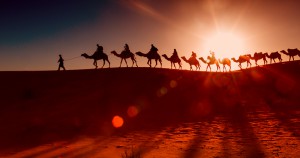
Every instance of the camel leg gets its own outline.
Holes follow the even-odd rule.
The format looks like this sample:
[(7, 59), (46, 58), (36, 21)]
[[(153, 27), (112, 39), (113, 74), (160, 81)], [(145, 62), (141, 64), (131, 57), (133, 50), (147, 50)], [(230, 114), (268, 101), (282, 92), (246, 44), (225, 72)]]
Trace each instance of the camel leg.
[(105, 59), (103, 59), (103, 64), (101, 68), (103, 68), (105, 64)]
[(134, 61), (137, 67), (138, 67), (137, 62), (134, 58)]
[(134, 58), (131, 57), (132, 63), (132, 68), (134, 65), (135, 60), (134, 62)]
[(94, 69), (97, 69), (98, 68), (97, 63), (97, 62), (98, 61), (94, 60), (93, 64), (96, 68)]
[(120, 66), (118, 67), (121, 67), (123, 60), (123, 58), (121, 58)]
[(109, 64), (109, 69), (110, 67), (110, 61), (107, 59), (106, 59)]
[(157, 65), (157, 60), (155, 60), (156, 63), (154, 67), (158, 66)]
[(124, 59), (127, 67), (128, 67), (128, 64), (126, 59)]

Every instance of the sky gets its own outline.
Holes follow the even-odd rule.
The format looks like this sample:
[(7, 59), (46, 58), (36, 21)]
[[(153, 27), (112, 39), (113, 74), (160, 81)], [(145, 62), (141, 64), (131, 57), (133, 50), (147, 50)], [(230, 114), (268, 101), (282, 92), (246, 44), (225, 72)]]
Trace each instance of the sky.
[[(78, 0), (69, 1), (63, 0), (34, 0), (20, 1), (5, 0), (0, 2), (0, 71), (24, 71), (47, 70), (58, 70), (58, 55), (61, 54), (65, 60), (65, 69), (89, 69), (94, 68), (91, 61), (79, 56), (83, 53), (91, 54), (95, 52), (97, 44), (102, 45), (111, 62), (111, 67), (118, 67), (121, 59), (114, 56), (109, 53), (114, 50), (121, 53), (126, 42), (132, 52), (148, 52), (152, 43), (159, 49), (158, 53), (171, 55), (175, 48), (179, 55), (189, 57), (192, 51), (196, 52), (198, 56), (206, 58), (209, 54), (209, 50), (215, 51), (217, 58), (232, 57), (236, 58), (242, 54), (252, 54), (256, 52), (272, 52), (292, 48), (299, 48), (300, 42), (300, 9), (299, 11), (300, 1), (294, 0), (287, 1), (277, 0), (188, 0), (93, 0), (86, 1)], [(210, 39), (220, 32), (233, 35), (236, 39), (230, 38), (215, 42)], [(138, 66), (146, 67), (147, 59), (137, 56)], [(162, 58), (164, 68), (170, 68), (170, 63)], [(183, 62), (184, 69), (188, 69), (188, 64)], [(288, 57), (282, 54), (283, 60), (287, 61)], [(205, 68), (205, 64), (201, 62), (202, 70)], [(98, 61), (98, 65), (102, 65), (102, 61)], [(131, 66), (131, 60), (127, 61)]]

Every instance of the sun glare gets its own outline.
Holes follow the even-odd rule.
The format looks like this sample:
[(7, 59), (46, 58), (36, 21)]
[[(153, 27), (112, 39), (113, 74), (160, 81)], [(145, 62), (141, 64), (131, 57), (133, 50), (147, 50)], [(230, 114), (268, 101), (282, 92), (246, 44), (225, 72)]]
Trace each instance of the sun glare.
[(241, 37), (240, 37), (235, 34), (228, 32), (219, 32), (209, 37), (208, 37), (205, 43), (205, 51), (208, 52), (212, 51), (215, 52), (216, 58), (220, 59), (224, 58), (228, 58), (237, 57), (242, 54), (243, 54), (245, 50), (244, 43)]

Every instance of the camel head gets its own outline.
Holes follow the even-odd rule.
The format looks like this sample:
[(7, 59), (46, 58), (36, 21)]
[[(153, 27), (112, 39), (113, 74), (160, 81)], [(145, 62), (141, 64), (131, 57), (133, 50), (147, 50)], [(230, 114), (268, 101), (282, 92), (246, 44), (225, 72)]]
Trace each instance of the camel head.
[(235, 62), (238, 62), (238, 60), (237, 60), (233, 57), (230, 59)]
[(182, 56), (181, 59), (183, 59), (185, 62), (187, 60), (185, 56)]
[(110, 52), (113, 54), (116, 54), (116, 51), (114, 50)]
[(288, 53), (284, 50), (279, 51), (284, 54), (286, 54)]
[(86, 58), (90, 57), (89, 56), (88, 54), (84, 53), (80, 55)]

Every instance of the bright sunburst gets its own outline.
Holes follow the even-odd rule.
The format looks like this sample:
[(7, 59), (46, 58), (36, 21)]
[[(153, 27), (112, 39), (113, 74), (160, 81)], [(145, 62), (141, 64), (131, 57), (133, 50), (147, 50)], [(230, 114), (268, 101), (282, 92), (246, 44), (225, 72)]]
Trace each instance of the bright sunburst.
[(211, 51), (215, 52), (217, 58), (221, 58), (221, 59), (226, 57), (229, 58), (233, 57), (237, 57), (242, 54), (244, 54), (245, 50), (243, 39), (235, 34), (228, 32), (219, 32), (207, 38), (206, 42), (205, 43), (205, 51), (207, 52)]

